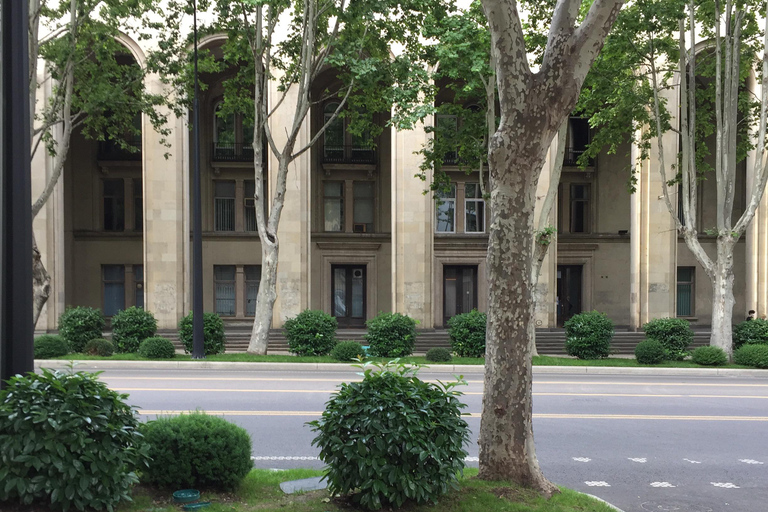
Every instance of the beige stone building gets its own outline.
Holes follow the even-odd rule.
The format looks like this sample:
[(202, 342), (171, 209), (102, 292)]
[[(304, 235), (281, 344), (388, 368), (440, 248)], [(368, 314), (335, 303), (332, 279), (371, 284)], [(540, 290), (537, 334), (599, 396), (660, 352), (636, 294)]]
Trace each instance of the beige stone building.
[[(402, 131), (386, 128), (372, 149), (358, 143), (340, 120), (333, 125), (311, 150), (300, 157), (291, 170), (279, 234), (281, 245), (274, 328), (306, 308), (321, 309), (338, 317), (340, 327), (358, 327), (381, 311), (397, 311), (415, 317), (423, 329), (441, 328), (453, 314), (487, 307), (486, 249), (489, 213), (478, 188), (479, 177), (449, 166), (453, 184), (438, 206), (416, 176), (421, 158), (416, 153), (428, 138), (424, 130)], [(69, 306), (82, 305), (101, 308), (107, 316), (130, 305), (144, 306), (157, 317), (160, 328), (172, 328), (191, 310), (190, 227), (192, 140), (186, 119), (173, 119), (170, 149), (164, 146), (145, 118), (138, 153), (123, 152), (108, 142), (95, 142), (74, 134), (63, 178), (34, 224), (37, 239), (53, 283), (53, 291), (36, 329), (56, 329), (58, 316)], [(603, 154), (583, 171), (574, 164), (590, 138), (589, 126), (581, 119), (571, 120), (556, 211), (551, 220), (560, 233), (543, 267), (538, 294), (537, 327), (553, 329), (575, 313), (594, 309), (606, 312), (616, 325), (632, 329), (655, 317), (681, 316), (702, 327), (710, 324), (710, 282), (680, 238), (661, 197), (662, 185), (655, 158), (636, 165), (637, 193), (629, 194), (626, 186), (637, 150), (627, 145), (614, 154)], [(203, 214), (204, 309), (219, 313), (227, 322), (245, 324), (252, 318), (259, 281), (261, 252), (255, 226), (253, 160), (249, 128), (241, 116), (216, 117), (224, 75), (202, 76), (209, 86), (201, 98), (201, 146)], [(763, 204), (755, 222), (736, 250), (736, 321), (752, 308), (762, 315), (768, 312), (768, 206)], [(308, 142), (336, 105), (328, 103), (314, 107), (300, 135)], [(714, 183), (702, 183), (700, 226), (714, 226)], [(41, 191), (52, 162), (42, 155), (33, 162), (33, 196)], [(749, 160), (739, 173), (736, 215), (743, 209), (752, 166)], [(291, 117), (291, 95), (271, 121), (274, 133)], [(540, 199), (545, 195), (556, 149), (554, 143), (540, 183)], [(123, 40), (140, 66), (146, 53), (137, 42)], [(677, 151), (677, 138), (669, 135), (667, 162)], [(211, 36), (200, 44), (216, 50), (222, 39)], [(155, 76), (146, 85), (158, 93), (163, 85)], [(714, 249), (714, 239), (702, 234), (707, 249)], [(389, 114), (381, 113), (377, 118), (384, 126)]]

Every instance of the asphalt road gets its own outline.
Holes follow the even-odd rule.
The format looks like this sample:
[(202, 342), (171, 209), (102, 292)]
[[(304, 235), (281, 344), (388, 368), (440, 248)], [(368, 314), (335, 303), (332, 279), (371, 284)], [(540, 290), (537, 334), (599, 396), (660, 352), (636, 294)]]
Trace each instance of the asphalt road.
[[(585, 374), (537, 375), (534, 380), (534, 429), (539, 461), (546, 476), (558, 484), (600, 497), (627, 512), (662, 511), (699, 512), (762, 512), (768, 510), (768, 378), (700, 377)], [(250, 431), (257, 468), (323, 467), (316, 458), (318, 450), (310, 445), (314, 434), (303, 423), (317, 417), (338, 382), (360, 378), (352, 372), (301, 371), (139, 370), (107, 370), (101, 377), (112, 388), (131, 395), (129, 401), (140, 407), (146, 418), (198, 409), (223, 416)], [(464, 375), (470, 385), (463, 388), (473, 438), (468, 448), (470, 466), (477, 466), (476, 434), (479, 427), (483, 384), (481, 373)], [(446, 376), (424, 372), (421, 378), (445, 380)]]

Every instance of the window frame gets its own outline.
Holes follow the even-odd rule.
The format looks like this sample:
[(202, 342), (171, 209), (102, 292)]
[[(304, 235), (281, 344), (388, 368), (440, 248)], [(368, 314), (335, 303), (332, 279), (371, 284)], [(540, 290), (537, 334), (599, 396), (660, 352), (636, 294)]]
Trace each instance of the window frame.
[[(696, 289), (696, 266), (677, 266), (676, 271), (675, 313), (676, 318), (696, 318), (696, 303), (695, 299)], [(681, 315), (679, 309), (680, 305), (679, 302), (680, 286), (683, 285), (690, 285), (690, 315)], [(680, 281), (680, 269), (690, 269), (690, 281)]]
[[(237, 316), (237, 265), (225, 264), (227, 265), (213, 265), (213, 290), (214, 312), (220, 316), (226, 318), (233, 318)], [(220, 299), (217, 294), (218, 289), (217, 284), (229, 284), (231, 283), (233, 292), (231, 298), (226, 298)], [(232, 300), (232, 314), (225, 314), (219, 311), (219, 300)], [(217, 279), (217, 268), (227, 268), (231, 268), (233, 272), (233, 276), (231, 280), (227, 279)]]
[[(212, 179), (213, 189), (213, 231), (220, 233), (231, 233), (237, 231), (236, 221), (237, 215), (235, 211), (237, 199), (237, 180), (233, 179)], [(217, 202), (220, 200), (231, 200), (232, 204), (231, 209), (231, 229), (220, 229), (220, 225), (219, 220)], [(232, 196), (219, 196), (217, 188), (218, 183), (231, 183), (234, 188)]]
[[(442, 191), (436, 191), (434, 195), (435, 203), (435, 233), (444, 234), (453, 234), (457, 233), (457, 213), (456, 209), (457, 205), (457, 191), (458, 187), (456, 182), (451, 182), (450, 185), (452, 196), (445, 196), (446, 192)], [(451, 231), (438, 229), (440, 221), (439, 219), (441, 203), (452, 203), (453, 205)]]
[[(251, 318), (255, 317), (255, 309), (256, 305), (254, 301), (254, 312), (249, 314), (248, 307), (248, 294), (249, 284), (256, 283), (256, 295), (257, 297), (260, 286), (262, 265), (258, 264), (248, 265), (243, 265), (243, 284), (244, 282), (243, 291), (243, 315), (247, 318)], [(248, 268), (254, 268), (258, 269), (258, 279), (248, 279)]]
[[(122, 264), (101, 264), (101, 276), (102, 298), (101, 304), (105, 317), (110, 318), (120, 311), (126, 309), (127, 305), (126, 296), (126, 265)], [(106, 306), (107, 295), (106, 290), (108, 284), (122, 284), (122, 308), (117, 308), (114, 313), (108, 315), (108, 309)], [(122, 272), (122, 280), (112, 279), (108, 280), (106, 276), (107, 267), (119, 268)]]
[[(106, 232), (125, 232), (127, 216), (126, 207), (125, 179), (121, 177), (116, 178), (102, 178), (101, 183), (102, 215), (101, 222), (102, 230)], [(111, 199), (113, 203), (110, 209), (112, 214), (115, 219), (121, 216), (116, 214), (118, 200), (122, 199), (122, 213), (121, 211), (122, 220), (120, 228), (107, 227), (107, 199)], [(120, 183), (117, 188), (122, 192), (120, 195), (108, 195), (106, 190), (108, 182)]]
[[(486, 202), (482, 195), (482, 191), (479, 182), (464, 182), (464, 210), (463, 214), (464, 218), (464, 233), (477, 234), (486, 233), (486, 211), (485, 204)], [(482, 211), (482, 228), (477, 231), (471, 231), (467, 228), (468, 224), (467, 220), (468, 211), (467, 206), (470, 202), (475, 204), (479, 203)], [(467, 197), (467, 185), (474, 185), (476, 188), (476, 195), (472, 197)]]

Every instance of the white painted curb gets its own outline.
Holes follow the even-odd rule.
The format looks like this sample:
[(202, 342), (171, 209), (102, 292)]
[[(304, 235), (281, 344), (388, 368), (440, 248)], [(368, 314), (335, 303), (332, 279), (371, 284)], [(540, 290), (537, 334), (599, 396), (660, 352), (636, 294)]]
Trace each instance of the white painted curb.
[(590, 494), (584, 493), (586, 495), (594, 499), (603, 503), (608, 506), (608, 507), (613, 509), (618, 512), (623, 512), (623, 511), (610, 503), (596, 496)]

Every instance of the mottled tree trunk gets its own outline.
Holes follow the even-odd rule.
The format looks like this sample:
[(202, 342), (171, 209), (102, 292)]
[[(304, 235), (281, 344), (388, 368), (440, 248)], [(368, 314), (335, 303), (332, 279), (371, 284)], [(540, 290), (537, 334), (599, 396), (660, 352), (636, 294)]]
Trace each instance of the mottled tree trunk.
[(277, 297), (276, 288), (278, 257), (278, 242), (276, 238), (273, 244), (262, 239), (261, 245), (262, 250), (261, 278), (257, 300), (251, 337), (247, 351), (249, 353), (265, 355), (267, 353), (269, 334), (272, 322), (274, 306)]
[(710, 345), (721, 348), (728, 355), (729, 361), (732, 357), (733, 350), (732, 337), (732, 322), (735, 300), (733, 292), (734, 286), (733, 255), (733, 244), (728, 240), (719, 240), (717, 246), (718, 255), (716, 263), (716, 270), (712, 280), (713, 289), (712, 306), (711, 334)]
[(33, 245), (32, 249), (33, 267), (32, 265), (33, 275), (33, 328), (36, 326), (42, 310), (50, 295), (51, 285), (51, 278), (42, 262), (41, 255), (37, 246), (35, 237), (33, 232), (32, 239)]

